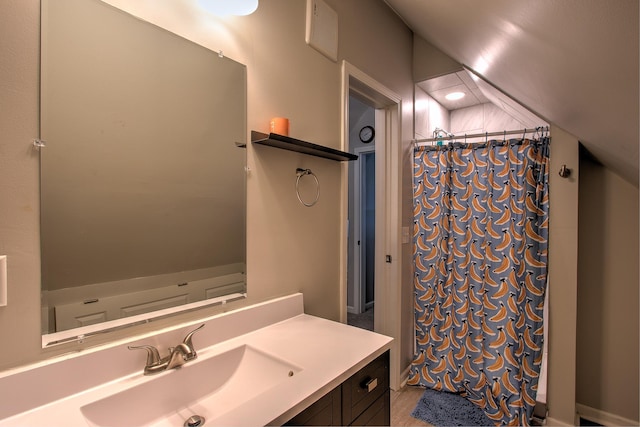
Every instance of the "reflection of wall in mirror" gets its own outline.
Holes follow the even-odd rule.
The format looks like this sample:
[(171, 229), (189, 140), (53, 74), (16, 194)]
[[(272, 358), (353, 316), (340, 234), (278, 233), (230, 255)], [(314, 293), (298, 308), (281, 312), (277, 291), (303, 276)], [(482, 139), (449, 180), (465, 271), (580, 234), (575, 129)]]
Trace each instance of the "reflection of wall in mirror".
[[(246, 74), (244, 66), (166, 31), (137, 19), (100, 1), (56, 0), (42, 3), (47, 32), (43, 37), (42, 135), (49, 145), (42, 153), (41, 227), (43, 301), (50, 306), (69, 303), (72, 287), (82, 287), (78, 301), (93, 298), (86, 289), (109, 288), (109, 296), (115, 292), (107, 284), (118, 283), (124, 294), (141, 289), (127, 289), (124, 283), (143, 283), (139, 278), (174, 276), (171, 285), (190, 281), (191, 272), (239, 264), (244, 273), (245, 253), (245, 150), (236, 147), (235, 142), (246, 139)], [(141, 288), (161, 287), (168, 284), (165, 280)]]
[[(56, 332), (105, 322), (196, 302), (233, 294), (243, 294), (246, 290), (245, 276), (243, 272), (236, 273), (185, 282), (175, 285), (169, 285), (138, 291), (131, 291), (136, 288), (134, 284), (129, 284), (128, 292), (116, 295), (108, 296), (85, 301), (55, 304), (52, 311), (54, 317), (49, 325), (55, 325), (55, 329), (48, 332)], [(110, 284), (103, 284), (100, 286), (107, 286)]]

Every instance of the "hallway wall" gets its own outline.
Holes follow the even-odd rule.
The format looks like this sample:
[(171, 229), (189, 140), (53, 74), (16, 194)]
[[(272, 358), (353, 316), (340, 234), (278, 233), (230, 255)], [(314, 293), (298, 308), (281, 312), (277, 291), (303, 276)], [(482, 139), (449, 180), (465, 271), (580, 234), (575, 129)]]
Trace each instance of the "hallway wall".
[[(373, 148), (374, 143), (365, 144), (359, 140), (359, 130), (364, 126), (375, 126), (375, 109), (367, 105), (355, 97), (351, 96), (349, 100), (349, 152), (354, 153), (355, 148), (368, 147)], [(353, 288), (355, 272), (353, 263), (355, 254), (351, 243), (356, 237), (355, 222), (351, 218), (351, 214), (354, 210), (353, 198), (349, 196), (348, 207), (350, 214), (348, 237), (349, 241), (347, 275), (347, 307), (354, 307), (354, 288)], [(354, 187), (353, 187), (358, 161), (348, 162), (349, 195), (354, 195)]]

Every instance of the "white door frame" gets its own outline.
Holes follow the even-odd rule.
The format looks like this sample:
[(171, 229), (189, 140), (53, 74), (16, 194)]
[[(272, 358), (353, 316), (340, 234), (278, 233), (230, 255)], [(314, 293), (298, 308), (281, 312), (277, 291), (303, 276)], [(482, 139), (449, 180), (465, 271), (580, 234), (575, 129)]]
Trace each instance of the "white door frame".
[(356, 169), (354, 171), (353, 196), (353, 225), (354, 235), (352, 240), (353, 252), (353, 267), (354, 271), (353, 280), (354, 296), (353, 303), (353, 309), (355, 313), (362, 313), (366, 308), (365, 294), (362, 291), (363, 263), (362, 262), (363, 257), (362, 250), (363, 246), (357, 244), (358, 241), (363, 242), (362, 223), (362, 213), (361, 209), (362, 205), (362, 180), (363, 164), (360, 156), (364, 153), (376, 153), (375, 146), (367, 146), (365, 147), (358, 147), (351, 151), (359, 156)]
[[(400, 126), (402, 98), (348, 62), (342, 61), (342, 150), (349, 151), (349, 95), (353, 93), (366, 100), (375, 107), (376, 195), (375, 293), (376, 303), (374, 322), (374, 331), (392, 337), (390, 360), (390, 385), (392, 389), (399, 390), (401, 383), (401, 363), (400, 359), (401, 319), (400, 307), (401, 301), (401, 243), (400, 239), (401, 227), (401, 124)], [(348, 179), (343, 179), (341, 203), (341, 211), (340, 278), (341, 322), (347, 323), (347, 285)], [(343, 163), (342, 176), (348, 178), (348, 166)]]

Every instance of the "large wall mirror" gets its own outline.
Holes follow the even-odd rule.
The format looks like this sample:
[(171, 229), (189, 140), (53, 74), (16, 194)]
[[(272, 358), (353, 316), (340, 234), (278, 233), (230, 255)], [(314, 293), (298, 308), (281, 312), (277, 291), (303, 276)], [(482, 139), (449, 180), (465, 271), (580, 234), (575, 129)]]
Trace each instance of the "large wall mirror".
[(188, 309), (245, 297), (246, 211), (246, 70), (245, 66), (97, 0), (42, 0), (41, 138), (47, 145), (40, 149), (41, 167), (42, 329), (44, 346), (62, 342), (98, 329), (111, 329), (174, 312), (179, 305)]

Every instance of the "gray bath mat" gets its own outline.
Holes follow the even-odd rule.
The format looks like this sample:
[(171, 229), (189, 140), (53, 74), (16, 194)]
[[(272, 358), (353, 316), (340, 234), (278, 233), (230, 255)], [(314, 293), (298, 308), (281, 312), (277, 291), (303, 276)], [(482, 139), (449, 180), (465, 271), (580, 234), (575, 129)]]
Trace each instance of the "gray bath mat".
[(492, 426), (496, 424), (490, 421), (480, 408), (465, 398), (457, 394), (433, 390), (427, 388), (411, 414), (412, 417), (422, 420), (437, 427), (456, 426)]

